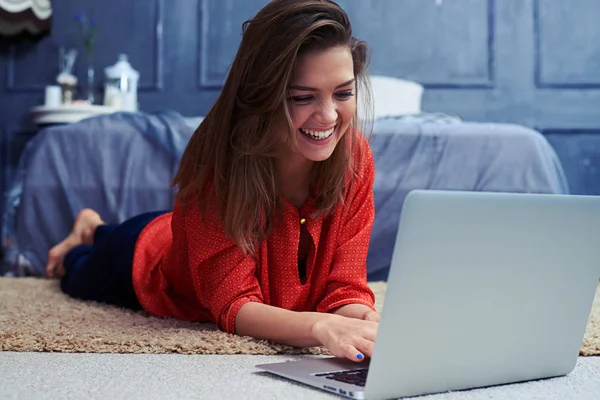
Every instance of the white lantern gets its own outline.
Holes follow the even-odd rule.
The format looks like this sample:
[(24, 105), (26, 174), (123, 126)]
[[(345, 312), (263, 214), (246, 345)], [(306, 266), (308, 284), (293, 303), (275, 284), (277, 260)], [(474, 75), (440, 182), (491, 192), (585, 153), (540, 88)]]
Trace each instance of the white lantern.
[(136, 112), (138, 109), (137, 91), (139, 78), (139, 72), (132, 68), (129, 62), (126, 54), (120, 54), (117, 63), (112, 66), (105, 68), (105, 82), (104, 105), (124, 111)]

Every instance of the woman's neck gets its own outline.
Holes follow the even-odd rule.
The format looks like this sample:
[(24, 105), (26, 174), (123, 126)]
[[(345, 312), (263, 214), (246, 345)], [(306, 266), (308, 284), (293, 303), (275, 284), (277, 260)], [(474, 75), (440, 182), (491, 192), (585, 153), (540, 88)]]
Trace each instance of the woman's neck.
[(302, 206), (309, 196), (310, 192), (310, 183), (314, 162), (306, 159), (298, 155), (292, 155), (289, 157), (279, 158), (275, 164), (280, 184), (280, 191), (288, 200), (298, 208)]

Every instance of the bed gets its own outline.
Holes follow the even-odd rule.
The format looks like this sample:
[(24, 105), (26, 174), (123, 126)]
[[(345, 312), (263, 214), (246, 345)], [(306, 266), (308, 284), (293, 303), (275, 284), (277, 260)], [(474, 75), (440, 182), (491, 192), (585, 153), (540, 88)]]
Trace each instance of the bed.
[[(45, 128), (28, 143), (20, 159), (17, 176), (6, 195), (6, 214), (3, 219), (2, 233), (5, 258), (1, 274), (11, 276), (43, 276), (48, 249), (69, 233), (75, 215), (84, 207), (96, 208), (107, 222), (118, 222), (142, 212), (170, 209), (173, 204), (173, 191), (169, 186), (185, 146), (201, 118), (185, 118), (173, 110), (154, 113), (119, 113), (91, 118), (72, 124)], [(521, 126), (506, 124), (465, 122), (455, 117), (437, 114), (418, 113), (394, 117), (377, 116), (370, 141), (377, 167), (374, 188), (376, 215), (367, 265), (369, 280), (385, 280), (389, 271), (392, 250), (404, 198), (411, 189), (430, 189), (556, 193), (568, 193), (569, 189), (560, 163), (553, 149), (539, 132)]]

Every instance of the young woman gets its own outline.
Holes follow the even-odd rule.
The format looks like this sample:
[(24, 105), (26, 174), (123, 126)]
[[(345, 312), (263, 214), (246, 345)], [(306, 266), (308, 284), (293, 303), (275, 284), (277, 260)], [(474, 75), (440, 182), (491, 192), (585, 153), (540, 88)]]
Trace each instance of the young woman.
[(374, 164), (368, 144), (358, 129), (356, 91), (368, 89), (366, 71), (368, 51), (367, 44), (354, 38), (347, 14), (334, 2), (327, 0), (273, 0), (244, 25), (243, 38), (221, 94), (188, 144), (173, 183), (177, 190), (174, 211), (143, 214), (117, 225), (106, 225), (94, 210), (84, 209), (77, 217), (71, 235), (49, 251), (48, 276), (61, 277), (61, 290), (74, 297), (144, 310), (156, 316), (193, 321), (213, 321), (224, 331), (296, 346), (326, 346), (334, 355), (359, 361), (371, 355), (379, 320), (366, 278), (366, 260), (374, 214), (373, 192)]

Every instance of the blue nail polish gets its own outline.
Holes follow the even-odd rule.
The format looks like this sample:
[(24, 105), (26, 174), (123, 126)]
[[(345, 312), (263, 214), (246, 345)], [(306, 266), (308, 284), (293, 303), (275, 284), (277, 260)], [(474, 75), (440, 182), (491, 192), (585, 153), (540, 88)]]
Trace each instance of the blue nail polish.
[(364, 356), (360, 353), (358, 354), (357, 355), (357, 359), (362, 359), (363, 357)]

